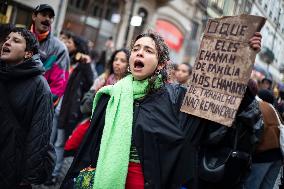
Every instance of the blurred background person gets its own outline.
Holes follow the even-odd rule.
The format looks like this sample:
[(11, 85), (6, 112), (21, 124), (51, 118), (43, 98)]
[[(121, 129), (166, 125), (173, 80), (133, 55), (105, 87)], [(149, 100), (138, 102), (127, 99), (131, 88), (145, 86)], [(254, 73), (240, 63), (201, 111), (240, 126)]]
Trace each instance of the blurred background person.
[(59, 40), (65, 44), (66, 44), (67, 40), (70, 38), (71, 32), (67, 31), (68, 30), (63, 30), (60, 32), (59, 39)]
[(125, 49), (119, 49), (113, 53), (109, 62), (107, 66), (108, 67), (104, 73), (95, 80), (89, 92), (87, 92), (81, 102), (81, 113), (85, 115), (85, 117), (78, 125), (72, 134), (72, 135), (67, 141), (64, 148), (67, 156), (74, 154), (80, 144), (83, 137), (90, 124), (90, 118), (92, 111), (92, 106), (94, 97), (97, 91), (102, 87), (108, 85), (112, 85), (124, 77), (127, 73), (127, 69), (129, 65), (129, 51)]
[(258, 91), (258, 98), (259, 105), (263, 119), (264, 125), (264, 130), (256, 149), (256, 151), (252, 157), (252, 164), (250, 173), (245, 183), (245, 189), (272, 189), (274, 186), (282, 164), (282, 156), (280, 148), (280, 143), (279, 139), (280, 135), (279, 124), (277, 116), (277, 112), (273, 105), (274, 101), (274, 97), (271, 91), (267, 89), (262, 89)]
[(36, 37), (39, 42), (39, 49), (40, 57), (43, 63), (45, 70), (46, 70), (44, 75), (46, 78), (51, 89), (53, 96), (54, 106), (58, 105), (60, 98), (64, 93), (65, 88), (68, 80), (68, 71), (70, 62), (69, 59), (68, 52), (63, 43), (56, 37), (51, 33), (51, 26), (54, 20), (55, 14), (54, 10), (51, 5), (45, 4), (40, 4), (33, 10), (32, 17), (32, 22), (31, 31)]
[(272, 90), (272, 86), (273, 82), (272, 78), (268, 77), (266, 77), (262, 79), (260, 85), (260, 89), (265, 89)]
[(282, 119), (284, 119), (284, 84), (279, 84), (278, 87), (279, 92), (278, 90), (278, 92), (279, 94), (276, 100), (276, 105), (275, 105), (277, 110), (280, 114)]
[(191, 73), (192, 73), (192, 66), (187, 63), (182, 63), (178, 65), (177, 66), (177, 70), (175, 72), (175, 76), (176, 82), (186, 87), (187, 87)]
[(97, 91), (97, 90), (106, 85), (112, 85), (125, 76), (127, 69), (129, 60), (129, 51), (125, 49), (119, 49), (113, 53), (109, 61), (103, 74), (100, 75), (94, 82), (91, 88), (91, 90)]
[(80, 37), (70, 33), (65, 33), (66, 37), (64, 41), (67, 48), (68, 49), (71, 62), (69, 72), (69, 79), (67, 85), (59, 111), (60, 111), (59, 116), (56, 117), (56, 122), (53, 127), (56, 129), (56, 133), (51, 137), (51, 139), (55, 146), (57, 157), (56, 165), (54, 170), (49, 180), (44, 185), (54, 185), (59, 181), (59, 177), (61, 170), (63, 162), (64, 146), (66, 140), (82, 117), (80, 110), (80, 102), (83, 96), (89, 89), (93, 82), (93, 73), (90, 64), (91, 60), (89, 56), (87, 56), (88, 52), (87, 42)]
[(168, 64), (167, 68), (168, 80), (169, 83), (174, 83), (176, 80), (175, 72), (177, 71), (177, 64), (174, 63), (169, 61)]

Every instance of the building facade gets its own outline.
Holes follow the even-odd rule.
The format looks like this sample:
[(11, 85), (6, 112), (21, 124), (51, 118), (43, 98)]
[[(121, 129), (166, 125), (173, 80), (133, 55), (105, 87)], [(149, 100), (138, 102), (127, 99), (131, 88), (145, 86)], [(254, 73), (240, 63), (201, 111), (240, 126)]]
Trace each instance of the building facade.
[(119, 32), (118, 28), (120, 27), (124, 14), (125, 7), (127, 3), (123, 0), (69, 0), (63, 27), (63, 29), (71, 31), (95, 43), (95, 48), (99, 50), (103, 50), (104, 42), (110, 37), (116, 38), (117, 33)]
[(263, 39), (262, 42), (262, 50), (259, 54), (256, 59), (256, 64), (265, 69), (271, 73), (274, 80), (280, 82), (278, 81), (283, 81), (283, 74), (284, 62), (284, 54), (282, 51), (284, 47), (284, 4), (283, 0), (273, 0), (273, 4), (271, 0), (256, 0), (253, 4), (251, 11), (251, 14), (266, 17), (267, 19), (265, 24), (261, 31)]
[(171, 60), (175, 63), (189, 62), (193, 63), (198, 49), (204, 23), (203, 24), (204, 11), (201, 7), (200, 1), (196, 0), (185, 0), (163, 1), (155, 1), (155, 2), (148, 0), (135, 0), (126, 4), (126, 17), (133, 16), (138, 16), (142, 17), (142, 22), (140, 26), (133, 26), (128, 24), (130, 19), (124, 19), (118, 34), (117, 46), (120, 47), (124, 45), (129, 46), (134, 37), (143, 32), (149, 30), (155, 31), (161, 34), (170, 48), (170, 54)]
[[(137, 5), (136, 11), (144, 7), (149, 13), (147, 28), (144, 27), (143, 30), (150, 29), (155, 31), (161, 34), (170, 48), (170, 54), (171, 60), (175, 63), (189, 62), (193, 63), (198, 49), (204, 23), (202, 21), (204, 12), (199, 6), (199, 1), (193, 0), (177, 0), (173, 1), (170, 1), (165, 4), (159, 5), (155, 10), (155, 7), (151, 9), (146, 7), (148, 1), (140, 1)], [(137, 35), (140, 32), (136, 32)]]
[[(204, 22), (202, 20), (205, 11), (200, 8), (200, 1), (196, 0), (141, 0), (99, 0), (95, 1), (91, 0), (69, 0), (63, 28), (74, 32), (87, 38), (95, 43), (95, 49), (99, 51), (103, 50), (105, 41), (110, 37), (114, 39), (115, 48), (129, 47), (134, 37), (147, 30), (151, 30), (159, 32), (164, 38), (169, 47), (172, 61), (177, 63), (186, 62), (193, 62), (198, 48)], [(135, 16), (141, 17), (141, 23), (137, 26), (133, 26), (131, 19)]]
[(0, 23), (11, 23), (17, 25), (15, 26), (25, 27), (29, 28), (31, 26), (32, 22), (31, 13), (32, 15), (32, 10), (38, 5), (47, 3), (52, 6), (55, 12), (55, 16), (53, 25), (52, 26), (52, 30), (55, 35), (58, 35), (62, 27), (64, 20), (67, 4), (67, 0), (49, 0), (48, 2), (44, 0), (24, 0), (26, 1), (20, 0), (1, 0), (2, 2), (2, 6), (5, 2), (8, 5), (3, 8), (2, 13), (4, 15), (3, 19), (0, 20)]
[[(264, 50), (256, 59), (256, 64), (270, 71), (277, 81), (282, 80), (283, 76), (280, 70), (284, 70), (284, 53), (281, 53), (284, 43), (284, 13), (283, 0), (273, 0), (274, 4), (269, 0), (164, 0), (49, 0), (48, 3), (53, 6), (56, 14), (52, 30), (57, 34), (63, 29), (71, 31), (89, 40), (95, 44), (95, 49), (99, 51), (104, 50), (104, 45), (108, 38), (112, 37), (116, 48), (129, 47), (134, 37), (143, 32), (150, 29), (159, 32), (164, 38), (170, 49), (171, 60), (176, 63), (188, 62), (193, 64), (198, 50), (203, 30), (209, 18), (236, 15), (243, 13), (248, 13), (263, 16), (267, 18), (267, 22), (261, 32), (263, 36), (262, 45)], [(22, 26), (30, 27), (31, 23), (31, 12), (36, 5), (47, 2), (43, 0), (0, 0), (1, 4), (0, 9), (0, 22), (8, 22)], [(140, 23), (134, 27), (131, 20), (135, 16), (141, 18)], [(267, 67), (267, 62), (270, 63)]]

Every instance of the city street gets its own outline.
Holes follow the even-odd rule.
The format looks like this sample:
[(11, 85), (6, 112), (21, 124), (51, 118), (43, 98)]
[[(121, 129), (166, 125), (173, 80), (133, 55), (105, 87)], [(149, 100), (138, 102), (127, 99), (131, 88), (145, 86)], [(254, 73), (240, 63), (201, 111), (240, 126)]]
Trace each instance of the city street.
[(72, 157), (67, 157), (69, 158), (65, 158), (64, 161), (61, 172), (60, 174), (58, 183), (55, 185), (48, 186), (42, 185), (33, 186), (33, 189), (59, 189), (60, 185), (64, 178), (66, 173), (67, 173), (68, 168), (69, 170), (69, 166), (70, 166), (73, 159)]
[[(279, 189), (284, 162), (284, 0), (48, 0), (0, 0), (0, 189), (19, 188), (48, 189), (69, 189), (70, 183), (63, 181), (68, 169), (72, 180), (76, 180), (76, 188), (136, 189), (149, 188), (162, 189), (166, 188), (193, 187), (197, 189), (236, 189), (258, 189), (262, 188)], [(73, 157), (68, 157), (75, 154), (77, 159), (70, 170)], [(52, 154), (55, 148), (57, 157)]]

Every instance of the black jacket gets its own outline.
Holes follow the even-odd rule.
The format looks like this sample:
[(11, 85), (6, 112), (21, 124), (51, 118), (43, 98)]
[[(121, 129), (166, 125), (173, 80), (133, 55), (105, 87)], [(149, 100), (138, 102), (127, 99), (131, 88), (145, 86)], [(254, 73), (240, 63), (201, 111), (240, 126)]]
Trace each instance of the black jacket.
[(84, 95), (90, 88), (93, 82), (93, 75), (92, 70), (90, 64), (78, 63), (78, 65), (74, 70), (69, 78), (67, 86), (64, 95), (61, 107), (59, 119), (59, 128), (63, 128), (65, 131), (65, 138), (67, 139), (83, 116), (80, 110), (80, 104), (82, 99)]
[[(145, 182), (145, 189), (178, 189), (185, 183), (191, 185), (198, 179), (198, 155), (199, 149), (203, 142), (204, 137), (207, 135), (207, 128), (216, 127), (225, 127), (217, 123), (180, 112), (180, 108), (185, 94), (185, 89), (177, 85), (167, 85), (159, 91), (151, 95), (146, 96), (143, 100), (134, 102), (133, 129), (132, 137), (141, 161)], [(78, 175), (79, 171), (91, 165), (95, 168), (99, 151), (99, 147), (104, 125), (105, 111), (109, 96), (103, 94), (97, 105), (92, 118), (91, 125), (65, 178), (61, 187), (63, 189), (71, 188), (72, 183), (74, 178)]]
[(38, 184), (43, 182), (53, 169), (53, 161), (50, 153), (52, 149), (49, 145), (50, 136), (52, 125), (53, 111), (52, 98), (50, 90), (45, 78), (41, 75), (44, 71), (42, 64), (37, 55), (32, 58), (18, 65), (7, 65), (3, 62), (0, 62), (0, 123), (1, 127), (0, 134), (0, 184), (1, 188), (13, 188), (15, 184), (22, 182)]
[[(142, 164), (145, 181), (145, 188), (151, 188), (155, 189), (166, 188), (180, 188), (182, 183), (193, 174), (190, 170), (193, 170), (193, 164), (182, 164), (182, 162), (190, 162), (192, 155), (195, 149), (191, 140), (193, 134), (197, 134), (192, 126), (191, 133), (189, 125), (193, 125), (201, 120), (193, 117), (179, 111), (186, 90), (177, 86), (173, 86), (169, 85), (166, 90), (165, 86), (159, 91), (144, 98), (143, 100), (134, 102), (133, 129), (133, 140), (138, 152)], [(92, 164), (95, 167), (98, 156), (100, 142), (104, 125), (105, 111), (109, 96), (103, 95), (97, 105), (92, 120), (90, 128), (86, 134), (81, 146), (61, 187), (62, 188), (69, 188), (70, 181), (77, 176), (80, 170)], [(168, 92), (170, 89), (172, 92)]]

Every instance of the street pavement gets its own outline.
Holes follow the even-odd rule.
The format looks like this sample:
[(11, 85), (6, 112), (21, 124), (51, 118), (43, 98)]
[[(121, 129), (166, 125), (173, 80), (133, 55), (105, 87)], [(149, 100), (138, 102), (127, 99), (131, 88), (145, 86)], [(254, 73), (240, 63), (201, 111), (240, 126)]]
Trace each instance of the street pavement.
[(58, 183), (55, 185), (49, 186), (39, 185), (33, 186), (33, 189), (59, 189), (60, 187), (60, 185), (64, 178), (72, 162), (73, 158), (72, 156), (72, 158), (70, 157), (66, 158), (65, 157), (61, 172), (60, 174)]

